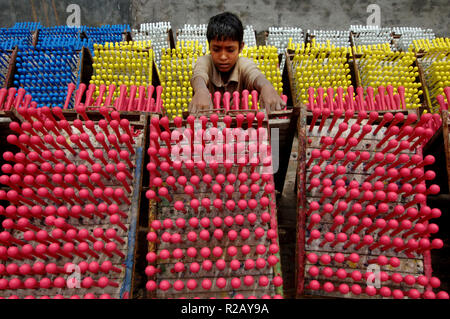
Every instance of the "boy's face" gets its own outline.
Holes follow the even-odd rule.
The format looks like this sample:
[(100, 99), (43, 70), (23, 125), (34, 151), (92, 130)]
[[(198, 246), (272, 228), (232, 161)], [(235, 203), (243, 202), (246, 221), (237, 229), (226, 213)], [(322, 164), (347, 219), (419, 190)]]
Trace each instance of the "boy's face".
[(240, 46), (238, 41), (228, 40), (221, 40), (223, 41), (215, 40), (211, 40), (210, 45), (210, 50), (211, 54), (214, 64), (219, 71), (225, 73), (230, 71), (235, 65), (244, 46), (242, 42)]

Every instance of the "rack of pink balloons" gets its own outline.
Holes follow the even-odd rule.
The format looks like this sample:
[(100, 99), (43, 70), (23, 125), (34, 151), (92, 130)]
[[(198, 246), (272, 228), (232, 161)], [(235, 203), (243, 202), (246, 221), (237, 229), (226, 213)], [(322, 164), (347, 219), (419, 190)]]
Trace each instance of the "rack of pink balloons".
[[(147, 115), (137, 112), (122, 112), (118, 106), (93, 103), (90, 99), (92, 91), (85, 92), (81, 84), (73, 110), (68, 110), (66, 106), (37, 108), (36, 104), (24, 90), (0, 92), (1, 107), (12, 111), (15, 117), (2, 126), (2, 132), (8, 132), (2, 139), (2, 145), (7, 144), (2, 151), (0, 185), (0, 293), (0, 298), (27, 299), (132, 298), (132, 286), (134, 281), (135, 251), (143, 168)], [(75, 85), (69, 85), (67, 101), (71, 99)]]
[[(422, 113), (409, 109), (404, 100), (404, 87), (388, 87), (356, 89), (356, 96), (351, 86), (345, 93), (343, 89), (321, 88), (308, 90), (308, 105), (301, 110), (299, 125), (298, 201), (297, 266), (297, 295), (328, 296), (345, 298), (448, 299), (448, 293), (440, 289), (440, 280), (433, 275), (431, 263), (431, 250), (440, 249), (445, 244), (439, 237), (439, 227), (436, 223), (442, 213), (439, 209), (429, 207), (427, 197), (439, 194), (441, 187), (433, 182), (438, 172), (427, 168), (436, 162), (435, 156), (423, 154), (423, 149), (440, 129), (443, 122), (439, 114)], [(443, 109), (449, 106), (441, 95), (441, 105)]]
[(198, 117), (191, 115), (184, 119), (177, 117), (172, 121), (165, 117), (152, 116), (150, 122), (150, 141), (148, 152), (150, 160), (146, 167), (150, 175), (149, 188), (145, 195), (149, 202), (149, 231), (147, 235), (149, 251), (146, 257), (148, 265), (145, 271), (148, 278), (146, 286), (149, 298), (226, 298), (230, 299), (283, 298), (283, 284), (279, 252), (276, 199), (272, 165), (271, 132), (267, 115), (263, 112), (254, 110), (237, 110), (233, 113), (224, 113), (218, 110), (212, 110)]

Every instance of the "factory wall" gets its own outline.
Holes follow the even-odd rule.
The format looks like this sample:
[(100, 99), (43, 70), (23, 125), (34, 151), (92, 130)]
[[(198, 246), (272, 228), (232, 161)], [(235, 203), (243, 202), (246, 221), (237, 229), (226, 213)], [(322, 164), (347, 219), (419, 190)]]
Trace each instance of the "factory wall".
[(206, 0), (195, 0), (191, 1), (175, 0), (0, 0), (1, 9), (0, 12), (1, 26), (12, 26), (15, 22), (30, 21), (39, 21), (44, 25), (66, 24), (68, 18), (73, 21), (73, 6), (67, 10), (70, 5), (78, 5), (80, 9), (80, 18), (81, 24), (94, 26), (102, 24), (121, 24), (128, 23), (135, 27), (144, 22), (171, 21), (174, 31), (185, 23), (207, 23), (209, 17), (220, 12), (227, 10), (237, 13), (242, 19), (244, 24), (251, 24), (257, 32), (266, 30), (271, 26), (299, 26), (305, 29), (347, 29), (352, 24), (366, 24), (373, 11), (367, 11), (369, 4), (379, 5), (381, 26), (419, 26), (433, 29), (438, 36), (448, 35), (450, 20), (450, 8), (447, 0), (372, 0), (368, 1), (358, 0), (339, 0), (335, 1), (323, 0), (220, 0), (216, 1)]
[(17, 22), (26, 22), (39, 21), (43, 26), (65, 25), (68, 23), (74, 22), (73, 17), (78, 13), (76, 8), (79, 8), (80, 25), (97, 26), (104, 24), (128, 24), (132, 22), (131, 13), (131, 0), (0, 0), (0, 5), (2, 9), (0, 12), (0, 27), (11, 27)]

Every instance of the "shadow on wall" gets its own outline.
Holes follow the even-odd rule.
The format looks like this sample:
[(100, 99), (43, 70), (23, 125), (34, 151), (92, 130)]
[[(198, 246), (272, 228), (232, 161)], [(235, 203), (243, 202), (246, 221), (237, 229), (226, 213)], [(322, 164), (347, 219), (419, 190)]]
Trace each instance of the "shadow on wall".
[(371, 14), (369, 6), (377, 5), (380, 9), (380, 19), (382, 27), (402, 26), (413, 26), (433, 29), (437, 36), (448, 36), (449, 25), (450, 7), (447, 0), (430, 0), (422, 1), (398, 0), (394, 1), (388, 0), (367, 1), (337, 0), (331, 5), (328, 0), (279, 0), (275, 1), (263, 0), (248, 0), (244, 2), (240, 0), (219, 1), (203, 0), (188, 1), (172, 0), (104, 0), (100, 1), (84, 0), (0, 0), (2, 11), (0, 11), (1, 27), (10, 27), (17, 22), (40, 21), (43, 26), (65, 25), (76, 22), (89, 26), (98, 26), (104, 24), (129, 24), (136, 29), (141, 23), (164, 21), (170, 21), (174, 30), (181, 28), (185, 23), (192, 24), (207, 23), (209, 17), (224, 11), (232, 11), (240, 16), (244, 25), (252, 25), (257, 32), (267, 30), (271, 26), (296, 26), (305, 29), (322, 29), (347, 30), (351, 24), (366, 24)]
[(0, 11), (0, 21), (2, 21), (0, 27), (11, 27), (17, 22), (41, 22), (43, 26), (68, 25), (72, 25), (78, 21), (81, 25), (92, 26), (98, 26), (104, 24), (129, 24), (132, 22), (131, 17), (131, 0), (103, 0), (99, 1), (85, 0), (0, 0), (0, 4), (3, 10)]

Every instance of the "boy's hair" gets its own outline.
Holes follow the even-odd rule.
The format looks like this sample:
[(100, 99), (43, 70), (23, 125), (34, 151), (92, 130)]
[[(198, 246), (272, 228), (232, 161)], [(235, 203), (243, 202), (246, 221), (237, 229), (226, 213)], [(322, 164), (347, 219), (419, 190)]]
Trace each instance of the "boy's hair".
[(225, 12), (218, 15), (211, 17), (208, 24), (207, 31), (207, 39), (209, 43), (213, 40), (221, 41), (226, 40), (238, 41), (240, 46), (243, 42), (243, 27), (242, 23), (238, 17), (234, 14), (229, 12)]

